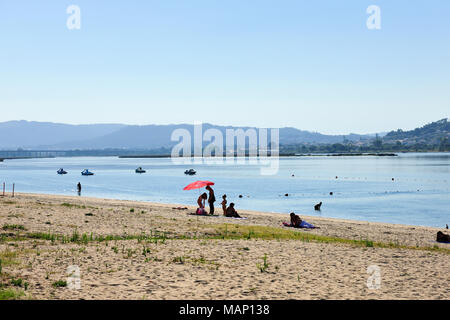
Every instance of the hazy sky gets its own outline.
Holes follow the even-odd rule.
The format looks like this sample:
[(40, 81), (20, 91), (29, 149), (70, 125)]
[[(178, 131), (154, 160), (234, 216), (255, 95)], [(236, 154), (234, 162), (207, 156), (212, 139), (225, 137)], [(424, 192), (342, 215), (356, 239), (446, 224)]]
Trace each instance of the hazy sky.
[[(409, 129), (449, 116), (450, 105), (450, 1), (376, 0), (317, 1), (285, 0), (155, 0), (151, 1), (53, 0), (40, 1), (0, 0), (0, 121), (18, 119), (72, 123), (97, 123), (162, 124), (200, 121), (217, 124), (274, 127), (294, 126), (301, 129), (337, 134), (353, 132), (366, 133), (402, 128)], [(66, 8), (73, 3), (81, 8), (81, 30), (68, 30)], [(369, 30), (366, 25), (368, 5), (381, 7), (381, 30)]]

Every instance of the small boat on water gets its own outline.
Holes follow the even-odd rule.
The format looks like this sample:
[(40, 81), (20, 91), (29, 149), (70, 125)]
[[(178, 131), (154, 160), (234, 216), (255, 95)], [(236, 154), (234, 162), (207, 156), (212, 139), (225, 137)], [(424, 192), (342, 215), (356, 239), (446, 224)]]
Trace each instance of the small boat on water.
[(57, 174), (63, 175), (69, 173), (66, 171), (62, 168), (61, 167), (58, 171), (57, 169)]
[(197, 172), (193, 169), (189, 169), (188, 171), (187, 169), (184, 173), (187, 175), (195, 175), (196, 173)]
[(137, 173), (146, 173), (146, 170), (142, 169), (142, 167), (138, 167), (135, 171)]
[(94, 173), (89, 171), (90, 170), (86, 169), (82, 171), (81, 174), (85, 176), (89, 176), (94, 175)]

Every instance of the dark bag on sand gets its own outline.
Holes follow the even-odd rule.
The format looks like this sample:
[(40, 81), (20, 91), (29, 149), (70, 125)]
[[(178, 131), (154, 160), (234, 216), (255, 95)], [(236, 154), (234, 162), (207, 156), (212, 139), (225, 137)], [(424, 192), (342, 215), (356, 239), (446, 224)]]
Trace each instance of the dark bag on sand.
[(446, 243), (450, 243), (450, 235), (446, 234), (442, 233), (444, 232), (439, 231), (438, 233), (437, 231), (437, 237), (436, 241), (439, 242)]

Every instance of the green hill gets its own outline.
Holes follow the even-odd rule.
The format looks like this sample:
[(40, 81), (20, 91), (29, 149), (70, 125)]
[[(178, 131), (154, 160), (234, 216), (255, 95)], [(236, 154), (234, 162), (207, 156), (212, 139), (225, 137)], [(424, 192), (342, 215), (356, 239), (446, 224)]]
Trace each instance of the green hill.
[(383, 137), (383, 143), (395, 143), (398, 141), (404, 145), (408, 145), (419, 144), (439, 146), (443, 144), (447, 144), (450, 137), (450, 124), (446, 118), (435, 122), (433, 122), (416, 129), (408, 131), (404, 131), (400, 129), (396, 131), (390, 131), (387, 135)]

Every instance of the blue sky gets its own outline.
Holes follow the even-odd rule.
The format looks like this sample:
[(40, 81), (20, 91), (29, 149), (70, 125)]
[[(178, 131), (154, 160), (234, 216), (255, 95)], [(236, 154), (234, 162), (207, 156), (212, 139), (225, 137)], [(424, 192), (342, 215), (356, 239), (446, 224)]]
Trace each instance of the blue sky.
[[(18, 119), (72, 123), (114, 123), (147, 124), (190, 123), (197, 121), (228, 125), (246, 125), (266, 127), (280, 127), (289, 126), (326, 133), (340, 134), (352, 132), (367, 133), (403, 128), (409, 129), (449, 116), (450, 105), (450, 2), (446, 0), (414, 1), (349, 0), (345, 1), (188, 0), (118, 1), (50, 0), (42, 1), (0, 0), (0, 121)], [(68, 30), (66, 9), (73, 3), (81, 8), (81, 30)], [(368, 30), (366, 7), (375, 4), (381, 8), (381, 30)]]

